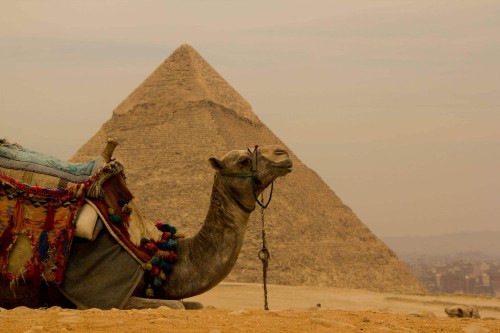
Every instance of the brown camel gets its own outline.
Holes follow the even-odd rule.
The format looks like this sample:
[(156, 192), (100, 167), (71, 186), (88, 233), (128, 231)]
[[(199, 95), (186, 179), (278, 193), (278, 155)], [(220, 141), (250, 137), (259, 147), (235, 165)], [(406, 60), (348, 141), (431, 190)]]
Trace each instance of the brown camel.
[[(220, 159), (210, 157), (209, 162), (216, 171), (208, 213), (202, 227), (193, 238), (177, 238), (176, 252), (177, 258), (168, 277), (154, 295), (145, 299), (145, 292), (150, 286), (144, 276), (145, 265), (138, 262), (122, 244), (113, 237), (113, 233), (108, 226), (93, 240), (74, 238), (62, 284), (42, 282), (38, 287), (28, 281), (18, 280), (16, 284), (0, 282), (0, 307), (9, 308), (20, 306), (36, 307), (43, 306), (55, 306), (86, 308), (125, 308), (156, 307), (164, 305), (172, 307), (183, 307), (181, 302), (171, 300), (179, 300), (200, 294), (214, 287), (227, 276), (236, 262), (243, 242), (248, 219), (256, 204), (256, 199), (276, 178), (286, 175), (291, 171), (292, 163), (286, 150), (274, 145), (258, 147), (254, 150), (234, 150), (229, 152)], [(155, 226), (138, 214), (137, 209), (131, 201), (132, 211), (128, 233), (132, 242), (137, 245), (145, 237), (159, 241), (163, 233), (153, 227)], [(111, 161), (110, 147), (103, 154), (105, 161)], [(106, 217), (99, 213), (101, 220)], [(92, 208), (96, 205), (89, 201)]]

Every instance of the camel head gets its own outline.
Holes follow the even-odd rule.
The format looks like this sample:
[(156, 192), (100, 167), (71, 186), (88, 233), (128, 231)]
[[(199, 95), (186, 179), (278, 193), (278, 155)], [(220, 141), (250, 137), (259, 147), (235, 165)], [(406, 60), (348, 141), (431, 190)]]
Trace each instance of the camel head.
[(256, 197), (266, 189), (277, 178), (285, 175), (291, 172), (292, 162), (287, 151), (279, 146), (275, 145), (269, 145), (267, 146), (257, 147), (253, 150), (234, 150), (229, 152), (220, 159), (212, 157), (208, 160), (212, 166), (218, 173), (227, 191), (240, 207), (248, 212), (252, 211), (255, 205)]

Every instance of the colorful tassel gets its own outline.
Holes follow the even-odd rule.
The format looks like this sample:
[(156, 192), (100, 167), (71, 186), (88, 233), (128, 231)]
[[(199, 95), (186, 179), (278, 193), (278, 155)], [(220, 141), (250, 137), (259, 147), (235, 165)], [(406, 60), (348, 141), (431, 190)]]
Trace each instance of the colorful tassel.
[(49, 231), (53, 228), (54, 224), (55, 214), (55, 208), (53, 203), (49, 203), (47, 207), (46, 219), (44, 229), (45, 231)]
[(121, 223), (122, 221), (122, 217), (116, 214), (113, 214), (109, 216), (110, 222), (116, 225)]
[(146, 265), (150, 265), (148, 267), (147, 279), (149, 283), (146, 293), (146, 297), (153, 297), (154, 291), (162, 286), (163, 282), (167, 280), (167, 275), (173, 271), (173, 263), (177, 260), (177, 256), (174, 251), (177, 246), (176, 235), (177, 229), (169, 224), (165, 224), (161, 222), (154, 223), (158, 230), (162, 231), (162, 236), (160, 241), (144, 239), (146, 238), (141, 239), (141, 247), (148, 253), (153, 256), (150, 262), (142, 267), (146, 270)]
[(41, 261), (45, 260), (47, 256), (49, 247), (48, 239), (48, 235), (47, 231), (43, 230), (40, 235), (38, 249), (39, 253), (39, 257)]
[(167, 244), (167, 248), (170, 250), (174, 250), (177, 246), (177, 241), (174, 239), (169, 239)]
[(154, 291), (151, 286), (152, 285), (148, 285), (148, 287), (145, 292), (146, 296), (149, 297), (149, 298), (154, 297)]
[(162, 282), (159, 278), (155, 277), (153, 281), (153, 288), (157, 289), (161, 287), (162, 286)]
[(154, 256), (151, 261), (151, 264), (154, 265), (159, 265), (160, 261), (160, 258), (158, 256)]
[(18, 196), (17, 200), (16, 205), (14, 208), (13, 215), (12, 214), (13, 227), (14, 231), (18, 231), (22, 230), (24, 226), (23, 205), (23, 198)]

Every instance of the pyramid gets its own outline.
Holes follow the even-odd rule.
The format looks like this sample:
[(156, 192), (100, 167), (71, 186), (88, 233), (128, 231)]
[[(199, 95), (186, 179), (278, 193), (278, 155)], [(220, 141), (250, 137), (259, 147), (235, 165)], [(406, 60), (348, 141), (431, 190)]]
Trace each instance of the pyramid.
[[(208, 208), (214, 172), (206, 160), (213, 156), (220, 157), (230, 150), (252, 147), (256, 144), (278, 144), (287, 147), (253, 112), (248, 102), (239, 94), (189, 45), (182, 45), (176, 50), (114, 110), (112, 116), (91, 139), (78, 150), (71, 160), (82, 161), (94, 158), (100, 154), (108, 137), (116, 138), (120, 143), (114, 155), (126, 167), (127, 181), (143, 214), (154, 220), (160, 220), (170, 223), (188, 235), (194, 235), (201, 226)], [(288, 149), (294, 164), (293, 172), (276, 182), (272, 202), (265, 212), (266, 237), (271, 256), (267, 283), (291, 285), (306, 285), (364, 289), (388, 292), (424, 292), (424, 287), (410, 271), (385, 244), (374, 235), (323, 181), (320, 177)], [(257, 209), (250, 217), (246, 237), (238, 261), (226, 281), (262, 283), (262, 266), (257, 254), (261, 248), (261, 215)]]

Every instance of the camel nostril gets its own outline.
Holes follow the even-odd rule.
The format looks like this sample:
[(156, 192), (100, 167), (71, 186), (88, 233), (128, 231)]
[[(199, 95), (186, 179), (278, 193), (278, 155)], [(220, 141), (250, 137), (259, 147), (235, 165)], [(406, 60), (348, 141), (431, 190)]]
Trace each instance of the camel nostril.
[(288, 154), (286, 150), (280, 149), (276, 149), (274, 152), (274, 154), (279, 155), (283, 155)]

